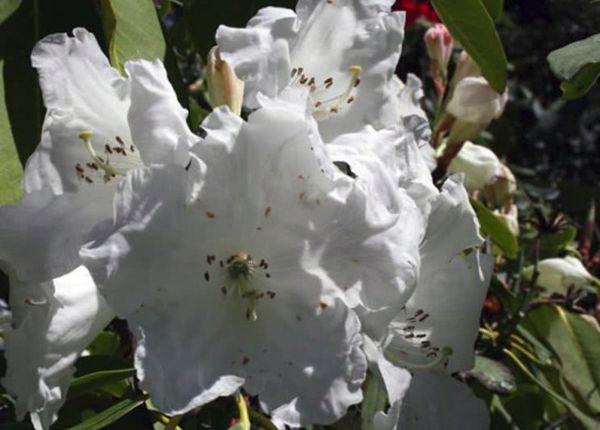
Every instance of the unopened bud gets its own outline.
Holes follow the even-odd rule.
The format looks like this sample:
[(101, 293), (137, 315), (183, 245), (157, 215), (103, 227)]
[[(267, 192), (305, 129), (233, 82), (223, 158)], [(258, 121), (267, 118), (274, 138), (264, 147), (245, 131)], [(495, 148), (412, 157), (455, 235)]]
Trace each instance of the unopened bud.
[(466, 141), (460, 151), (454, 158), (450, 164), (447, 172), (454, 173), (465, 173), (465, 185), (468, 191), (471, 192), (484, 189), (489, 184), (493, 182), (502, 165), (500, 161), (493, 151), (483, 146)]
[(459, 142), (473, 139), (477, 137), (484, 129), (488, 127), (492, 120), (499, 118), (504, 111), (508, 98), (508, 94), (506, 90), (503, 94), (498, 94), (483, 77), (467, 77), (456, 84), (449, 103), (447, 107), (447, 113), (453, 116), (456, 120), (452, 127), (450, 134), (450, 140), (453, 142)]
[(459, 57), (454, 74), (452, 81), (453, 86), (458, 82), (468, 77), (478, 77), (482, 76), (481, 71), (479, 67), (472, 58), (466, 51), (462, 51)]
[(227, 105), (233, 113), (240, 115), (242, 109), (244, 89), (244, 83), (235, 74), (230, 65), (220, 58), (218, 47), (214, 46), (209, 53), (206, 74), (210, 102), (213, 107)]
[(495, 207), (506, 207), (512, 204), (513, 198), (517, 189), (517, 184), (515, 176), (507, 166), (501, 164), (493, 181), (485, 186), (484, 190), (484, 194), (488, 203)]
[(437, 67), (443, 71), (443, 75), (445, 76), (446, 72), (452, 53), (454, 42), (450, 33), (444, 24), (436, 24), (425, 33), (424, 38), (428, 54), (432, 62), (437, 63)]

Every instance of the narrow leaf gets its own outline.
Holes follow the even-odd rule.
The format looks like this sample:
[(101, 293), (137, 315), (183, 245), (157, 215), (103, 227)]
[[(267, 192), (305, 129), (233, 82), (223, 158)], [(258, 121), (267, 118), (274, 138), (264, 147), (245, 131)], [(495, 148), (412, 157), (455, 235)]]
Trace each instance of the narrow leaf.
[(493, 243), (500, 247), (507, 256), (512, 259), (516, 258), (519, 248), (517, 239), (512, 233), (507, 226), (500, 221), (493, 213), (481, 203), (471, 198), (471, 203), (478, 217), (484, 235), (489, 236)]
[(483, 3), (487, 11), (494, 21), (496, 21), (502, 16), (504, 4), (504, 0), (482, 0)]
[(494, 25), (492, 18), (480, 0), (431, 0), (438, 14), (451, 33), (471, 56), (481, 69), (483, 75), (497, 92), (501, 93), (505, 90), (507, 79), (507, 61), (502, 44)]
[(143, 404), (146, 400), (148, 396), (139, 396), (134, 398), (126, 399), (116, 404), (94, 416), (67, 430), (99, 430), (111, 424)]
[(126, 369), (112, 370), (108, 370), (91, 373), (74, 379), (72, 382), (68, 392), (68, 397), (72, 399), (93, 391), (99, 390), (107, 386), (131, 377), (135, 374), (135, 369), (131, 368)]

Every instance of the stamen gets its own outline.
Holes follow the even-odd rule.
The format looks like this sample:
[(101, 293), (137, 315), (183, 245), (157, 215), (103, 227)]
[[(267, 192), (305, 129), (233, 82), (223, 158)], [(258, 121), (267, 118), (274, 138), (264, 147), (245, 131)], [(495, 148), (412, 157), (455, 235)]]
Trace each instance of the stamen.
[[(93, 174), (101, 169), (104, 173), (103, 178), (105, 183), (117, 176), (123, 176), (131, 169), (144, 165), (137, 154), (132, 157), (130, 161), (120, 160), (116, 163), (111, 163), (107, 156), (117, 154), (127, 158), (128, 155), (125, 143), (121, 137), (117, 136), (114, 138), (119, 145), (111, 147), (108, 143), (104, 145), (104, 151), (107, 155), (106, 159), (97, 154), (92, 144), (93, 131), (83, 131), (78, 136), (83, 142), (85, 148), (91, 158), (91, 162), (86, 162), (85, 165)], [(85, 169), (79, 162), (75, 167), (78, 176), (90, 184), (94, 182), (90, 176), (85, 174)], [(129, 145), (131, 153), (135, 152), (135, 146), (133, 144)]]
[[(296, 78), (291, 81), (290, 85), (307, 85), (310, 89), (310, 93), (314, 102), (314, 113), (317, 118), (324, 117), (340, 112), (346, 106), (354, 102), (356, 98), (354, 93), (356, 88), (360, 83), (360, 75), (362, 72), (362, 68), (356, 64), (347, 68), (350, 75), (350, 79), (346, 88), (342, 93), (333, 96), (325, 97), (330, 89), (334, 85), (334, 81), (333, 77), (326, 78), (321, 85), (315, 85), (317, 80), (313, 77), (310, 78), (303, 73), (303, 68), (298, 68)], [(294, 77), (294, 72), (291, 76)]]

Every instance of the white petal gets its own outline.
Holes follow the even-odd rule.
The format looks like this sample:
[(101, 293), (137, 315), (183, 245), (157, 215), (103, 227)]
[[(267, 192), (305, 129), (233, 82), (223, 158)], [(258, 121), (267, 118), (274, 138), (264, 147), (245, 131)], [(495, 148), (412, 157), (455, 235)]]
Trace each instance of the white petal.
[(398, 187), (415, 201), (423, 214), (428, 215), (432, 199), (438, 195), (438, 191), (433, 184), (429, 169), (412, 135), (407, 133), (401, 125), (380, 130), (375, 130), (371, 127), (366, 127), (357, 133), (345, 133), (326, 146), (331, 158), (336, 161), (342, 161), (348, 163), (355, 174), (366, 182), (371, 184), (370, 192), (381, 195), (382, 199), (390, 211), (394, 212), (397, 198), (389, 195), (389, 188), (386, 184), (390, 181), (394, 184), (392, 194), (398, 195)]
[(248, 27), (244, 29), (238, 29), (222, 26), (218, 28), (216, 36), (222, 58), (233, 67), (237, 76), (245, 82), (245, 93), (246, 105), (251, 108), (258, 107), (257, 96), (259, 92), (274, 98), (289, 82), (291, 68), (289, 55), (290, 49), (289, 44), (296, 38), (296, 17), (292, 10), (280, 8), (268, 7), (260, 10), (256, 16), (248, 23)]
[[(396, 86), (392, 80), (400, 54), (403, 37), (404, 13), (391, 13), (389, 0), (366, 3), (358, 0), (338, 0), (330, 2), (305, 1), (298, 4), (298, 17), (284, 9), (269, 8), (261, 10), (257, 16), (250, 21), (247, 29), (219, 28), (217, 38), (223, 58), (232, 65), (240, 78), (246, 82), (248, 107), (257, 107), (256, 95), (261, 92), (273, 98), (289, 85), (305, 88), (314, 84), (315, 90), (311, 91), (316, 110), (315, 115), (321, 119), (320, 128), (325, 140), (329, 141), (340, 134), (359, 130), (368, 124), (380, 128), (397, 123), (398, 117), (396, 106)], [(359, 86), (349, 70), (352, 65), (361, 68)], [(302, 68), (293, 80), (289, 77)], [(329, 77), (333, 82), (326, 86)]]
[(32, 157), (25, 172), (25, 191), (32, 191), (48, 186), (56, 193), (77, 189), (81, 182), (75, 173), (75, 164), (89, 162), (89, 156), (78, 136), (83, 131), (94, 131), (94, 140), (102, 147), (106, 144), (113, 144), (117, 135), (125, 141), (131, 142), (127, 120), (127, 112), (129, 108), (129, 83), (111, 67), (92, 34), (83, 29), (78, 28), (73, 31), (74, 37), (69, 37), (65, 34), (53, 34), (42, 39), (35, 47), (32, 54), (32, 64), (38, 71), (45, 105), (48, 111), (44, 124), (42, 142)]
[(40, 284), (30, 284), (11, 279), (10, 299), (15, 329), (8, 333), (6, 343), (7, 374), (2, 383), (16, 399), (17, 414), (21, 419), (28, 410), (36, 429), (48, 429), (56, 419), (58, 411), (66, 399), (66, 393), (74, 371), (73, 364), (87, 346), (110, 321), (114, 315), (99, 294), (93, 281), (85, 268), (80, 267), (65, 276)]
[[(387, 351), (392, 361), (420, 364), (437, 361), (451, 372), (468, 369), (473, 366), (474, 354), (473, 347), (478, 331), (481, 307), (489, 285), (494, 259), (474, 251), (467, 256), (459, 255), (463, 250), (482, 244), (478, 223), (459, 178), (451, 177), (445, 184), (442, 192), (433, 204), (425, 239), (421, 247), (421, 272), (415, 291), (403, 310), (395, 319), (391, 326), (392, 339)], [(448, 360), (443, 359), (443, 348), (452, 348), (453, 353)]]
[[(313, 120), (278, 103), (258, 109), (236, 132), (240, 120), (227, 120), (228, 110), (218, 110), (208, 123), (231, 124), (230, 129), (217, 135), (208, 127), (206, 140), (193, 148), (193, 153), (206, 167), (185, 169), (175, 166), (156, 167), (132, 173), (119, 192), (115, 232), (103, 241), (92, 244), (81, 253), (102, 285), (105, 296), (120, 314), (134, 324), (143, 349), (138, 350), (138, 372), (157, 405), (167, 411), (185, 411), (235, 389), (242, 381), (249, 392), (259, 394), (263, 405), (281, 421), (293, 425), (313, 421), (328, 423), (340, 417), (349, 405), (359, 402), (365, 364), (356, 316), (342, 304), (345, 288), (359, 290), (364, 306), (371, 312), (397, 310), (417, 270), (417, 239), (408, 247), (397, 215), (369, 211), (369, 196), (351, 179), (337, 171), (327, 158)], [(229, 265), (241, 256), (252, 261), (251, 285), (266, 294), (255, 303), (258, 321), (248, 321), (250, 296), (241, 296), (241, 287), (233, 285)], [(196, 200), (189, 205), (188, 182), (193, 182)], [(297, 339), (307, 339), (315, 347), (309, 351)]]
[(145, 164), (166, 164), (173, 163), (185, 166), (189, 160), (188, 151), (200, 139), (189, 130), (186, 121), (188, 112), (182, 108), (168, 79), (166, 71), (161, 61), (157, 60), (152, 62), (140, 60), (127, 62), (125, 66), (131, 82), (131, 107), (128, 114), (132, 138), (139, 150)]
[(439, 267), (448, 262), (456, 255), (465, 250), (482, 244), (483, 240), (479, 232), (480, 228), (478, 220), (470, 204), (468, 196), (462, 182), (462, 175), (453, 175), (444, 184), (442, 191), (432, 204), (432, 209), (427, 228), (425, 239), (421, 247), (421, 254), (423, 261), (427, 260), (427, 265), (431, 267)]
[(448, 376), (432, 372), (418, 372), (413, 375), (411, 384), (402, 406), (398, 429), (423, 430), (489, 430), (490, 422), (489, 412), (484, 402), (473, 395), (467, 386)]
[(431, 171), (436, 167), (435, 152), (431, 144), (432, 133), (428, 117), (422, 106), (422, 101), (424, 97), (423, 85), (420, 79), (412, 74), (408, 74), (406, 84), (402, 83), (395, 75), (393, 81), (397, 81), (398, 87), (397, 109), (400, 119), (400, 123), (404, 128), (406, 133), (412, 134), (415, 142), (421, 153), (425, 162)]
[(40, 282), (60, 276), (73, 270), (80, 265), (79, 248), (91, 238), (95, 228), (100, 229), (103, 222), (112, 219), (112, 202), (114, 190), (112, 185), (89, 185), (79, 193), (66, 193), (55, 197), (47, 190), (36, 191), (26, 195), (20, 203), (14, 206), (0, 206), (0, 261), (5, 261), (20, 280), (31, 282)]
[[(387, 351), (393, 361), (402, 362), (403, 357), (408, 357), (407, 362), (424, 363), (434, 361), (439, 355), (426, 356), (433, 352), (433, 348), (451, 348), (452, 352), (449, 359), (441, 362), (449, 373), (471, 369), (474, 364), (474, 345), (478, 334), (480, 314), (492, 273), (494, 259), (486, 255), (481, 255), (481, 267), (478, 254), (474, 252), (465, 257), (459, 255), (443, 267), (429, 268), (425, 260), (417, 288), (406, 306), (406, 312), (392, 323), (391, 330), (395, 335)], [(407, 321), (407, 317), (417, 314), (420, 309), (422, 313), (413, 321)], [(416, 328), (408, 330), (409, 325)], [(424, 315), (429, 316), (421, 321)]]

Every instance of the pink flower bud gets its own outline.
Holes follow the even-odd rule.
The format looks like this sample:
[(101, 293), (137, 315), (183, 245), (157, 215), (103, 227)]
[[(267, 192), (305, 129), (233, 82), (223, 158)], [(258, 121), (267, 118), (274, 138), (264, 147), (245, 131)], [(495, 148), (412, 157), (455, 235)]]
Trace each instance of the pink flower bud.
[(447, 28), (442, 24), (436, 24), (426, 32), (424, 38), (428, 54), (433, 63), (437, 63), (437, 67), (444, 72), (441, 74), (445, 76), (452, 53), (454, 42), (452, 37)]

